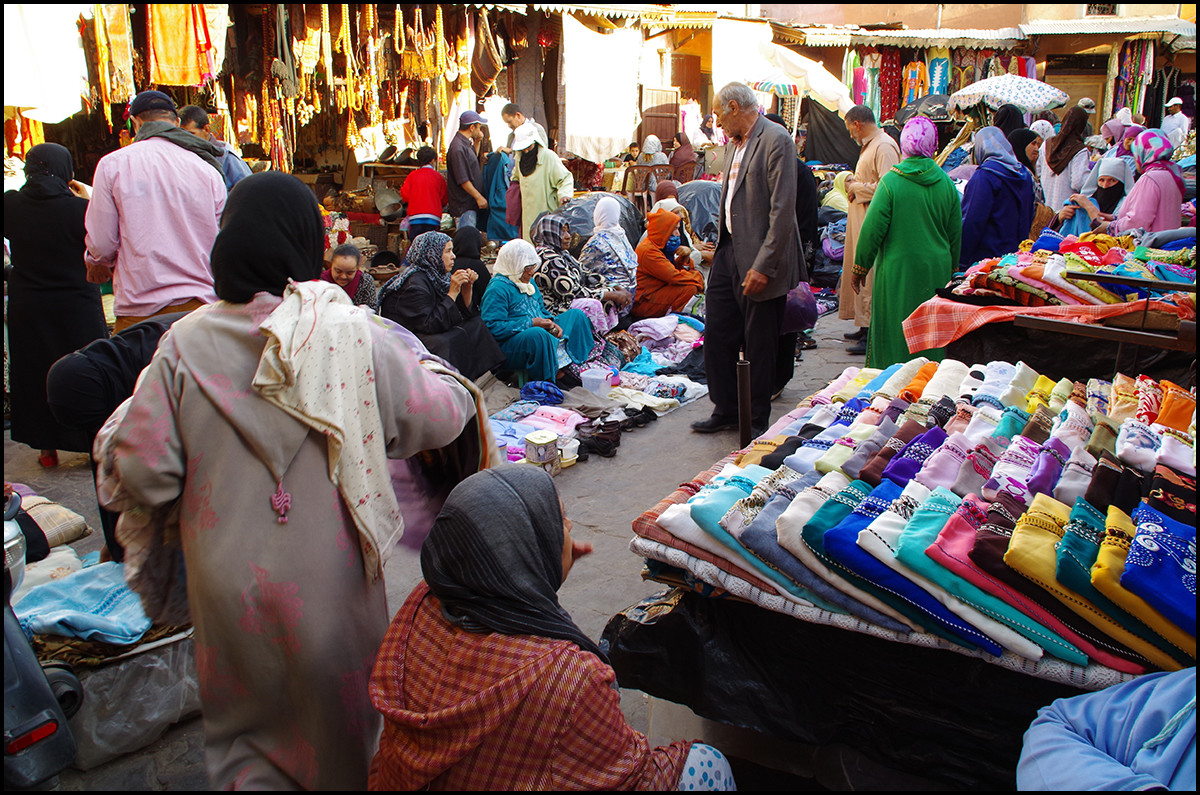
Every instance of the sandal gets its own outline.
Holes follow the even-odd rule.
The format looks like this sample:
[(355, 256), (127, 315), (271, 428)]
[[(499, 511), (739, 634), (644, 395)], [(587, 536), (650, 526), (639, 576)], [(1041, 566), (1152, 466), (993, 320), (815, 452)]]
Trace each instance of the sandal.
[(603, 457), (610, 458), (615, 456), (617, 445), (607, 439), (592, 437), (581, 441), (579, 451), (581, 456), (585, 453), (595, 453)]
[(43, 468), (53, 468), (59, 466), (59, 459), (57, 451), (53, 451), (49, 454), (44, 454), (39, 456), (38, 461)]

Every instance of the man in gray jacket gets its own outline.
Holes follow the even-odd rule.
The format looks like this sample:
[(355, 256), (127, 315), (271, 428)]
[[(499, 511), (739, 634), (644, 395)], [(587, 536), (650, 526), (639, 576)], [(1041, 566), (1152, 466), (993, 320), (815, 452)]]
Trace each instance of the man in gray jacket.
[(705, 364), (713, 410), (710, 418), (692, 424), (693, 431), (708, 433), (737, 428), (738, 412), (736, 374), (739, 351), (743, 351), (751, 371), (751, 415), (753, 434), (760, 435), (769, 425), (778, 345), (787, 292), (807, 275), (801, 256), (795, 210), (797, 167), (795, 147), (787, 130), (760, 116), (756, 98), (749, 86), (734, 82), (719, 90), (714, 102), (714, 115), (730, 140), (726, 147), (718, 241), (706, 292)]

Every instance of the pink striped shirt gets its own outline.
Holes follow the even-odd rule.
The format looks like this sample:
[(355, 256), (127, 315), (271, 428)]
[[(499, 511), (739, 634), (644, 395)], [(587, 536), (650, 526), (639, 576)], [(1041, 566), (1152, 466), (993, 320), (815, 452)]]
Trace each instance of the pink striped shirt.
[(106, 155), (97, 166), (91, 200), (86, 215), (86, 262), (113, 268), (116, 316), (147, 316), (173, 305), (197, 299), (209, 304), (216, 301), (210, 264), (210, 254), (228, 193), (220, 173), (195, 154), (161, 138), (149, 138)]

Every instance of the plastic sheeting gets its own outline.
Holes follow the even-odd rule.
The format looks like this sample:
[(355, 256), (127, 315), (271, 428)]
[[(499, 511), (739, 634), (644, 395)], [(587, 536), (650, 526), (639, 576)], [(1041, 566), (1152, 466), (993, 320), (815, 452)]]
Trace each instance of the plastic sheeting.
[(732, 599), (714, 599), (678, 590), (649, 598), (611, 618), (600, 639), (623, 686), (686, 705), (702, 717), (759, 731), (774, 737), (821, 747), (846, 744), (889, 768), (936, 780), (954, 789), (1012, 789), (1024, 732), (1042, 706), (1085, 691), (999, 668), (979, 659), (911, 646), (799, 620)]
[(805, 161), (829, 164), (846, 163), (852, 171), (856, 168), (860, 148), (848, 134), (843, 117), (806, 97), (802, 102), (801, 116), (807, 123), (807, 138), (805, 146)]
[(644, 220), (633, 203), (623, 195), (596, 191), (576, 198), (553, 213), (567, 219), (573, 237), (577, 244), (570, 247), (572, 254), (578, 257), (585, 242), (591, 237), (593, 229), (593, 215), (596, 204), (603, 196), (613, 196), (621, 205), (621, 213), (620, 222), (632, 246), (636, 246), (644, 231)]
[(693, 230), (701, 241), (716, 244), (719, 233), (719, 218), (721, 187), (719, 182), (704, 180), (694, 180), (678, 186), (678, 200), (687, 210), (690, 217)]

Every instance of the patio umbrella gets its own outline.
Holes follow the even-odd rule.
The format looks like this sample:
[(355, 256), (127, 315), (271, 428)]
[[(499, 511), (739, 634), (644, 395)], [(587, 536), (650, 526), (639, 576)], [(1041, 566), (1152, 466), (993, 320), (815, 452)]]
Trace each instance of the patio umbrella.
[(894, 119), (896, 125), (901, 126), (914, 116), (919, 115), (925, 116), (935, 122), (948, 122), (952, 120), (947, 108), (948, 96), (944, 94), (929, 94), (907, 104), (896, 113)]
[[(753, 90), (764, 93), (770, 93), (780, 97), (800, 97), (807, 93), (805, 86), (780, 72), (771, 74), (760, 80), (751, 81), (747, 84)], [(792, 127), (793, 131), (798, 124), (799, 102), (796, 102), (793, 114)]]
[(952, 94), (947, 104), (949, 109), (964, 109), (973, 108), (982, 103), (994, 110), (1005, 104), (1013, 104), (1025, 112), (1036, 112), (1064, 106), (1068, 100), (1068, 93), (1041, 81), (1009, 74), (1005, 74), (976, 82)]

